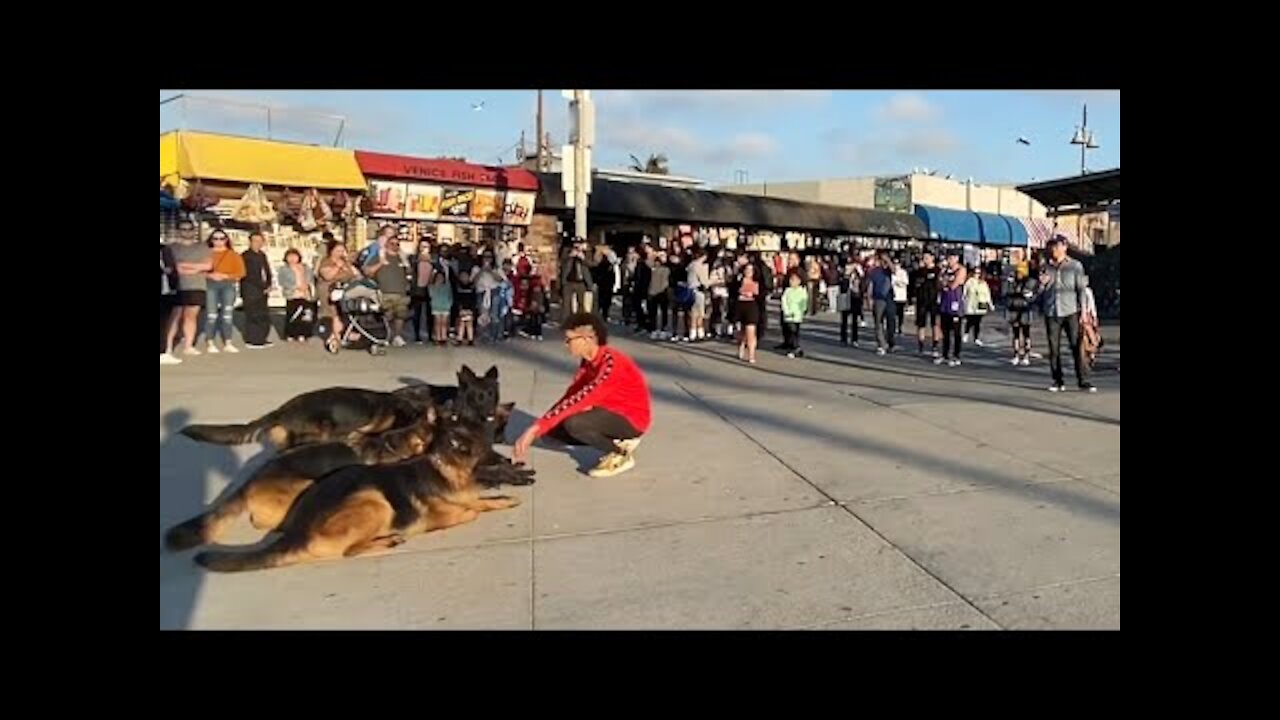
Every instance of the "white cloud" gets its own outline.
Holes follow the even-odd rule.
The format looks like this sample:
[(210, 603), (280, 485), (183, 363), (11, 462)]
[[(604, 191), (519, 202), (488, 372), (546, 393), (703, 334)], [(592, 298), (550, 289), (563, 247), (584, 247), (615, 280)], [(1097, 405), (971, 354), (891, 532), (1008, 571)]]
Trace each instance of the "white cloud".
[(824, 103), (830, 98), (831, 91), (795, 90), (608, 90), (595, 92), (598, 107), (666, 112), (706, 111), (723, 112), (790, 110), (798, 106), (811, 106)]
[(881, 120), (891, 122), (920, 122), (935, 121), (941, 118), (941, 109), (931, 104), (922, 94), (912, 92), (895, 94), (883, 105), (876, 109), (876, 117)]

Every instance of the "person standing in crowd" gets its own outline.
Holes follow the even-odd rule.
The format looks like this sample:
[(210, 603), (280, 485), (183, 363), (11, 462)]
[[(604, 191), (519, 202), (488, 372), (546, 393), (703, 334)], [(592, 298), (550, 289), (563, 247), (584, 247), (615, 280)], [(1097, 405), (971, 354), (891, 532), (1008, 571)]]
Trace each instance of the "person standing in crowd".
[[(430, 294), (431, 281), (435, 272), (434, 261), (434, 249), (429, 235), (420, 241), (414, 269), (410, 293), (412, 321), (415, 341), (420, 344), (433, 340), (434, 316), (431, 309)], [(427, 340), (423, 341), (424, 318), (426, 325)]]
[(927, 252), (923, 254), (921, 266), (917, 268), (913, 282), (916, 300), (915, 317), (918, 339), (918, 354), (925, 355), (925, 336), (931, 337), (933, 357), (941, 358), (938, 347), (940, 338), (938, 300), (942, 290), (940, 271), (935, 264), (934, 254)]
[(946, 363), (951, 367), (960, 366), (962, 323), (964, 312), (964, 285), (967, 279), (965, 269), (957, 263), (951, 263), (944, 288), (939, 295), (938, 309), (943, 339), (943, 356), (934, 360), (936, 364)]
[(823, 279), (826, 291), (825, 298), (825, 310), (829, 312), (838, 312), (839, 283), (841, 271), (841, 264), (838, 258), (833, 256), (823, 257), (822, 263)]
[(715, 257), (714, 262), (708, 274), (708, 292), (710, 299), (711, 310), (710, 317), (710, 337), (715, 338), (729, 335), (727, 324), (726, 301), (729, 296), (727, 282), (731, 267), (725, 253), (721, 252)]
[(992, 309), (992, 300), (990, 287), (986, 281), (982, 267), (976, 266), (964, 286), (965, 322), (964, 333), (966, 337), (972, 331), (973, 343), (979, 347), (985, 346), (980, 336), (983, 317)]
[(453, 303), (453, 290), (445, 273), (437, 272), (431, 275), (430, 284), (428, 290), (433, 328), (431, 335), (437, 346), (443, 347), (447, 344), (448, 334), (448, 326)]
[[(775, 278), (768, 264), (764, 262), (759, 251), (750, 254), (750, 264), (754, 265), (755, 273), (754, 278), (760, 287), (756, 295), (757, 319), (755, 334), (756, 339), (764, 338), (767, 331), (768, 321), (767, 302), (776, 285)], [(754, 350), (751, 356), (754, 357)]]
[[(651, 256), (650, 272), (650, 281), (647, 293), (648, 325), (651, 339), (661, 340), (669, 336), (666, 330), (668, 320), (669, 300), (669, 285), (670, 271), (666, 261), (665, 253), (658, 251)], [(658, 324), (659, 310), (661, 310), (661, 324)]]
[(1038, 294), (1038, 280), (1036, 275), (1032, 273), (1030, 265), (1024, 260), (1020, 249), (1015, 249), (1012, 254), (1010, 273), (1006, 279), (1002, 294), (1005, 300), (1006, 319), (1010, 327), (1013, 355), (1011, 365), (1030, 366), (1030, 331), (1033, 319), (1033, 302)]
[(476, 275), (475, 286), (477, 305), (477, 324), (481, 329), (481, 340), (489, 343), (496, 342), (495, 333), (500, 333), (501, 324), (500, 309), (500, 293), (503, 282), (499, 270), (494, 266), (494, 255), (486, 253), (481, 256), (481, 265)]
[(887, 253), (880, 253), (873, 262), (874, 264), (867, 276), (867, 296), (872, 304), (872, 312), (878, 355), (882, 356), (896, 350), (896, 315), (893, 283), (894, 271), (893, 264)]
[(458, 267), (455, 279), (453, 313), (456, 318), (455, 345), (474, 345), (474, 333), (475, 315), (477, 304), (475, 282), (480, 270), (472, 262), (470, 246), (463, 246), (461, 254), (458, 258)]
[(333, 239), (327, 244), (325, 258), (318, 267), (319, 280), (317, 284), (317, 291), (320, 319), (329, 321), (330, 332), (326, 342), (329, 352), (337, 353), (342, 344), (344, 333), (346, 329), (331, 295), (335, 286), (347, 284), (357, 279), (359, 275), (355, 267), (349, 262), (347, 249), (344, 243)]
[(905, 311), (908, 300), (908, 294), (910, 282), (907, 270), (901, 266), (900, 262), (894, 260), (893, 282), (894, 300), (896, 315), (896, 335), (902, 335), (905, 317)]
[(653, 249), (643, 245), (638, 251), (632, 284), (632, 306), (634, 318), (636, 335), (642, 335), (650, 332), (648, 317), (650, 310), (648, 291), (652, 280), (652, 266)]
[(590, 268), (585, 258), (584, 244), (576, 238), (562, 265), (559, 280), (562, 291), (562, 301), (561, 318), (565, 318), (574, 313), (586, 311), (586, 293), (592, 289), (592, 278)]
[(160, 365), (181, 365), (181, 360), (172, 354), (170, 349), (169, 332), (171, 327), (176, 328), (180, 320), (182, 312), (178, 299), (178, 290), (180, 279), (175, 258), (170, 247), (160, 242)]
[(527, 319), (526, 336), (540, 342), (543, 340), (543, 331), (546, 320), (546, 315), (549, 305), (549, 294), (544, 284), (542, 275), (535, 271), (522, 278), (522, 284), (526, 279), (528, 283), (525, 293), (526, 300), (525, 309), (525, 315)]
[(515, 292), (516, 280), (513, 261), (510, 257), (503, 261), (501, 270), (502, 284), (499, 289), (499, 308), (501, 325), (498, 334), (498, 339), (505, 340), (511, 338), (515, 332), (515, 317), (513, 313), (515, 305)]
[(595, 254), (595, 264), (592, 268), (592, 272), (595, 289), (595, 309), (606, 323), (611, 322), (609, 317), (614, 295), (621, 287), (621, 281), (619, 264), (613, 250), (606, 245), (599, 245)]
[(400, 239), (395, 233), (383, 238), (383, 245), (381, 251), (370, 256), (363, 268), (364, 275), (374, 280), (381, 294), (382, 309), (391, 322), (392, 336), (391, 344), (396, 347), (403, 347), (407, 344), (403, 336), (404, 323), (409, 317), (409, 294), (411, 271), (408, 263), (400, 251)]
[(788, 287), (781, 297), (783, 342), (779, 349), (785, 352), (788, 358), (804, 357), (804, 353), (800, 346), (800, 331), (807, 309), (809, 295), (800, 276), (794, 272), (787, 275)]
[(649, 392), (644, 375), (632, 359), (608, 344), (608, 327), (596, 313), (585, 312), (568, 316), (563, 323), (566, 349), (581, 364), (563, 396), (514, 442), (512, 455), (515, 462), (523, 462), (536, 438), (546, 436), (570, 446), (590, 446), (605, 453), (589, 475), (598, 478), (609, 477), (631, 470), (635, 464), (634, 454), (643, 434), (649, 430), (651, 417)]
[(821, 266), (816, 255), (811, 255), (806, 259), (805, 270), (807, 277), (809, 297), (808, 302), (808, 315), (812, 316), (817, 315), (820, 290), (820, 286), (822, 281), (822, 271)]
[(758, 327), (762, 316), (758, 299), (766, 290), (756, 278), (757, 264), (749, 262), (743, 265), (738, 283), (737, 308), (737, 317), (741, 327), (739, 338), (738, 358), (752, 364), (756, 363), (756, 349), (758, 342)]
[(1088, 287), (1088, 278), (1081, 263), (1067, 256), (1066, 239), (1056, 235), (1048, 244), (1049, 260), (1040, 272), (1039, 285), (1048, 338), (1048, 349), (1053, 385), (1049, 388), (1051, 392), (1062, 392), (1065, 386), (1061, 355), (1061, 335), (1065, 330), (1075, 366), (1075, 373), (1079, 389), (1086, 392), (1097, 392), (1089, 380), (1089, 365), (1083, 354), (1081, 339), (1081, 310), (1085, 305), (1084, 293)]
[(692, 259), (687, 268), (686, 275), (686, 282), (693, 295), (689, 316), (690, 326), (690, 342), (700, 342), (706, 338), (706, 323), (708, 299), (708, 291), (711, 283), (710, 272), (705, 250), (701, 247), (694, 247), (692, 254)]
[(837, 308), (841, 316), (840, 333), (841, 346), (850, 346), (850, 335), (852, 338), (852, 347), (859, 347), (859, 328), (862, 322), (863, 304), (862, 288), (864, 279), (862, 264), (851, 249), (843, 261), (839, 282), (839, 293), (837, 297)]
[(206, 353), (215, 354), (220, 351), (214, 342), (215, 336), (220, 335), (223, 343), (222, 352), (237, 353), (238, 349), (232, 342), (234, 331), (233, 315), (237, 294), (237, 284), (245, 275), (245, 267), (242, 258), (230, 248), (229, 238), (224, 230), (213, 230), (207, 243), (211, 249), (211, 269), (208, 274), (206, 302)]
[(246, 347), (250, 349), (264, 349), (273, 345), (269, 340), (271, 325), (268, 303), (268, 298), (273, 281), (273, 275), (268, 258), (262, 249), (265, 245), (265, 239), (262, 233), (254, 231), (249, 238), (250, 246), (241, 256), (245, 270), (245, 275), (240, 281), (240, 289), (245, 317), (244, 338)]
[(301, 255), (298, 250), (291, 248), (285, 254), (285, 265), (279, 270), (279, 281), (282, 293), (286, 300), (285, 319), (285, 338), (287, 342), (306, 342), (312, 335), (316, 314), (314, 299), (314, 288), (315, 282), (312, 270), (303, 263)]
[[(196, 345), (199, 316), (207, 301), (207, 276), (212, 266), (211, 251), (207, 244), (199, 242), (197, 228), (189, 221), (182, 221), (179, 226), (178, 243), (171, 248), (179, 276), (177, 301), (181, 309), (181, 329), (184, 345), (184, 355), (201, 355)], [(167, 344), (172, 354), (175, 346), (180, 324), (174, 322), (169, 329)]]
[(636, 247), (629, 247), (620, 268), (621, 281), (619, 291), (621, 298), (623, 326), (633, 327), (635, 301), (634, 296), (636, 270), (639, 264), (639, 256)]

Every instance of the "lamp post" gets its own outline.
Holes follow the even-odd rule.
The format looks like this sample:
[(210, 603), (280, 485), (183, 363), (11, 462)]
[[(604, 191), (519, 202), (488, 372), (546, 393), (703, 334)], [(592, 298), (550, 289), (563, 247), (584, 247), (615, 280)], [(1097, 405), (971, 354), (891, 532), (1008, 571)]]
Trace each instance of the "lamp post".
[(1079, 145), (1081, 149), (1081, 175), (1087, 174), (1086, 165), (1086, 154), (1088, 149), (1096, 149), (1100, 147), (1097, 143), (1093, 132), (1087, 128), (1087, 103), (1083, 107), (1081, 126), (1077, 127), (1075, 133), (1070, 141), (1070, 144)]

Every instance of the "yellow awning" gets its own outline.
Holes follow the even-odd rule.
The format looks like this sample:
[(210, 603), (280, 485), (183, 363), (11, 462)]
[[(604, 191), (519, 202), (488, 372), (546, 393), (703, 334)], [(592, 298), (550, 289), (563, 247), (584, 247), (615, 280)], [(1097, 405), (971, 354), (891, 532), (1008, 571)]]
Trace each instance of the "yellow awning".
[(161, 135), (160, 154), (162, 178), (176, 170), (184, 180), (201, 179), (263, 184), (299, 188), (348, 189), (363, 190), (367, 184), (356, 162), (353, 152), (349, 150), (202, 133), (180, 131)]

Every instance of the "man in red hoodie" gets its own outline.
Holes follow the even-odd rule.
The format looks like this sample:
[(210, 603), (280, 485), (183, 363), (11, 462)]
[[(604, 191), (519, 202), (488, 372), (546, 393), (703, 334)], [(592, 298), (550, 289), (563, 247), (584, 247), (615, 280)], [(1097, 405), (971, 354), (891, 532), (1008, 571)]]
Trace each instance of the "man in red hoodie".
[(565, 343), (570, 354), (582, 362), (565, 394), (516, 441), (512, 458), (517, 462), (523, 461), (528, 450), (538, 437), (547, 436), (568, 445), (588, 445), (606, 453), (588, 474), (593, 477), (610, 477), (631, 469), (635, 466), (634, 451), (650, 425), (650, 396), (644, 376), (633, 360), (615, 348), (607, 346), (608, 328), (599, 316), (591, 312), (578, 312), (568, 317), (564, 325)]

